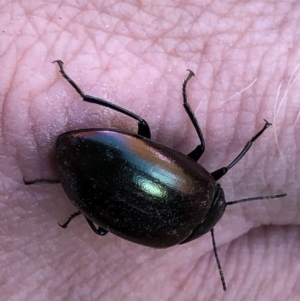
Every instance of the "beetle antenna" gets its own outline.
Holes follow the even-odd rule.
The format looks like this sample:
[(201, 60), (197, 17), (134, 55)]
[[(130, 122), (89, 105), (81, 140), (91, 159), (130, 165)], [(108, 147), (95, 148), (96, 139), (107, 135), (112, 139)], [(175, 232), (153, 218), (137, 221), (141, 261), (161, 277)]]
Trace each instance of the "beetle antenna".
[(249, 198), (242, 199), (234, 201), (228, 202), (226, 202), (226, 205), (231, 205), (239, 203), (251, 201), (256, 200), (266, 199), (281, 198), (286, 196), (287, 194), (285, 193), (283, 194), (273, 195), (265, 196), (261, 196)]
[(214, 234), (214, 230), (213, 228), (210, 230), (211, 232), (212, 241), (214, 253), (218, 268), (222, 284), (224, 292), (225, 290), (226, 292), (226, 284), (223, 272), (218, 255), (217, 250)]

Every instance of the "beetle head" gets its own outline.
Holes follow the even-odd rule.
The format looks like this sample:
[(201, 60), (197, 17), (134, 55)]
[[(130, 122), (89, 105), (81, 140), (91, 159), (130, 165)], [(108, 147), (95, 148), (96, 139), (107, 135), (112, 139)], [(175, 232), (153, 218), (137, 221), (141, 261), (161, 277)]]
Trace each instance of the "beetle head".
[(198, 238), (199, 237), (210, 231), (217, 223), (220, 220), (224, 213), (226, 206), (226, 204), (224, 192), (219, 183), (218, 185), (217, 183), (215, 192), (214, 199), (210, 208), (210, 209), (205, 217), (201, 222), (195, 229), (191, 235), (180, 244), (186, 243)]

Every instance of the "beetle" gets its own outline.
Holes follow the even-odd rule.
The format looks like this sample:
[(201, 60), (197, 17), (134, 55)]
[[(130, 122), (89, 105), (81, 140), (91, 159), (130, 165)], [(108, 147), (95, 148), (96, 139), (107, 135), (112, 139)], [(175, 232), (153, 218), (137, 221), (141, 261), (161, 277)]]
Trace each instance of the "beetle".
[(244, 148), (234, 160), (228, 165), (210, 173), (197, 162), (205, 151), (205, 141), (197, 120), (187, 100), (186, 85), (195, 74), (190, 70), (183, 84), (182, 92), (184, 108), (195, 129), (200, 142), (189, 154), (185, 155), (175, 150), (151, 140), (151, 134), (148, 122), (136, 114), (105, 100), (84, 94), (77, 84), (66, 74), (61, 59), (53, 62), (58, 64), (60, 73), (80, 95), (84, 101), (105, 106), (139, 121), (137, 134), (123, 130), (95, 128), (70, 131), (62, 134), (56, 140), (56, 163), (60, 180), (44, 179), (37, 179), (30, 181), (23, 181), (28, 185), (38, 183), (61, 183), (66, 195), (78, 209), (61, 227), (66, 228), (71, 220), (82, 213), (95, 233), (102, 236), (110, 232), (130, 241), (146, 246), (157, 248), (165, 248), (192, 241), (210, 231), (212, 238), (214, 252), (224, 291), (226, 286), (216, 247), (214, 235), (214, 227), (222, 216), (227, 205), (259, 199), (278, 198), (287, 195), (282, 194), (244, 199), (232, 202), (226, 202), (224, 192), (221, 186), (217, 181), (227, 173), (248, 152), (254, 141), (272, 124), (266, 121), (262, 129), (250, 139)]

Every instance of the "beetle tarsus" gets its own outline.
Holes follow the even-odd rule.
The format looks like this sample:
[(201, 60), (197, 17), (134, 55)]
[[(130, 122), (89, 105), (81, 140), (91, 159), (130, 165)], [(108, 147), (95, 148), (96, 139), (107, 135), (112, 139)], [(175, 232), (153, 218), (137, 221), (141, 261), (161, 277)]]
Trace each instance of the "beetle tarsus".
[(195, 74), (192, 70), (188, 69), (186, 70), (189, 71), (189, 74), (186, 80), (184, 81), (188, 82), (189, 81), (191, 77), (195, 77)]
[(60, 67), (64, 64), (63, 61), (59, 60), (55, 60), (51, 63), (58, 63), (58, 64)]
[(253, 137), (252, 138), (249, 142), (254, 142), (260, 135), (261, 137), (261, 135), (268, 127), (272, 125), (272, 123), (270, 123), (265, 119), (264, 118), (265, 123), (264, 127)]
[(56, 63), (55, 62), (59, 65), (59, 70), (62, 75), (73, 87), (83, 99), (86, 97), (86, 96), (74, 81), (68, 76), (64, 70), (63, 65), (64, 64), (63, 61), (59, 60), (57, 60), (52, 63)]
[(67, 221), (63, 224), (58, 223), (59, 226), (65, 229), (67, 228), (69, 223), (76, 217), (82, 214), (80, 211), (76, 211), (76, 212), (70, 215)]

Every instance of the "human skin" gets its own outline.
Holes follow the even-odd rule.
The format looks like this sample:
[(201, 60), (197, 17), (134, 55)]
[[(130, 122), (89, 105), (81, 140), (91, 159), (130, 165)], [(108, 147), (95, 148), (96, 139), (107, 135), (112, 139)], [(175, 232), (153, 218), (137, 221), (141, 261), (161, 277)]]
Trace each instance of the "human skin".
[[(111, 1), (88, 1), (81, 5), (69, 1), (59, 2), (51, 1), (2, 2), (0, 10), (0, 63), (1, 141), (0, 146), (1, 174), (0, 189), (1, 195), (0, 300), (148, 300), (248, 300), (299, 300), (300, 284), (299, 243), (300, 239), (298, 206), (300, 165), (299, 138), (300, 120), (299, 81), (297, 77), (300, 71), (299, 30), (300, 4), (296, 1), (250, 1), (164, 1), (135, 2)], [(185, 153), (191, 151), (199, 142), (195, 131), (182, 105), (181, 87), (189, 68), (197, 74), (188, 85), (189, 102), (195, 113), (206, 139), (206, 151), (200, 163), (210, 171), (226, 166), (240, 151), (251, 137), (263, 127), (265, 118), (273, 124), (255, 143), (246, 156), (220, 182), (229, 201), (252, 196), (287, 193), (285, 198), (259, 201), (230, 206), (215, 229), (218, 251), (228, 288), (227, 293), (223, 292), (213, 253), (210, 235), (206, 235), (188, 244), (162, 250), (151, 249), (128, 242), (111, 234), (101, 237), (95, 236), (82, 217), (77, 217), (66, 231), (57, 226), (75, 211), (59, 185), (24, 185), (23, 179), (58, 178), (53, 155), (56, 137), (67, 130), (94, 127), (112, 127), (136, 131), (136, 123), (127, 117), (105, 108), (83, 102), (76, 92), (59, 73), (57, 65), (50, 62), (59, 59), (63, 60), (66, 71), (87, 94), (106, 99), (136, 113), (148, 121), (154, 140)]]

